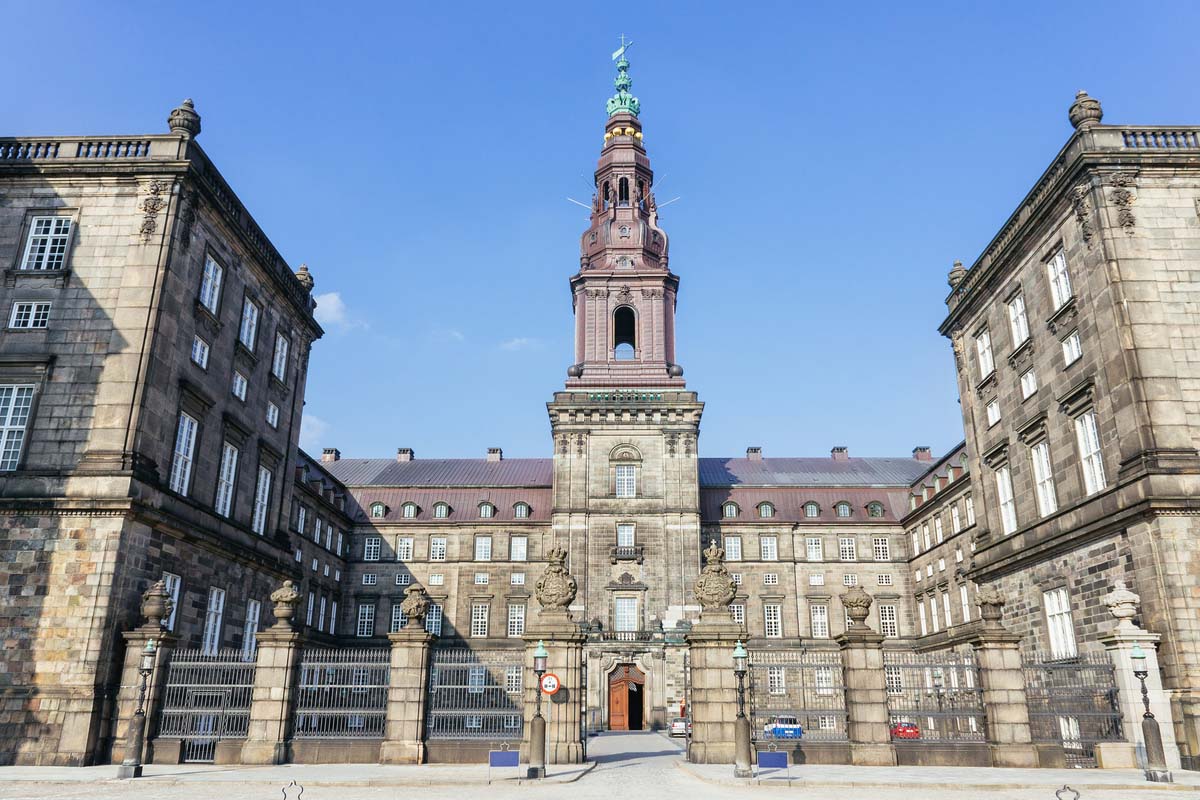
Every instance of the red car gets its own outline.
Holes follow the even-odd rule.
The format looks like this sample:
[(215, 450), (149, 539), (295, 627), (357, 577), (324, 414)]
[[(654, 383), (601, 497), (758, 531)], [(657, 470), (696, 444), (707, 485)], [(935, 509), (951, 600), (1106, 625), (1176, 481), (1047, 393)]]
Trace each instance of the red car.
[(897, 722), (892, 725), (890, 729), (892, 739), (906, 739), (911, 740), (920, 738), (920, 729), (914, 724), (910, 722)]

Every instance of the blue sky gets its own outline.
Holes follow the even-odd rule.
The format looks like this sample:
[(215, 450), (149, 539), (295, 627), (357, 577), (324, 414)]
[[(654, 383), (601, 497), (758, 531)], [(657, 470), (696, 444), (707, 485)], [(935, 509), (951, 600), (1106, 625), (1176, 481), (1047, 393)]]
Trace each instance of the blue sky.
[[(925, 4), (531, 3), (155, 4), (62, 2), (53, 16), (53, 34), (9, 37), (4, 60), (23, 69), (0, 93), (0, 134), (159, 133), (171, 108), (190, 95), (204, 119), (201, 142), (287, 260), (312, 268), (328, 335), (314, 347), (308, 390), (306, 447), (338, 446), (346, 456), (389, 456), (405, 445), (422, 457), (481, 457), (488, 446), (502, 446), (507, 456), (545, 456), (552, 452), (544, 404), (561, 385), (572, 354), (568, 278), (575, 270), (586, 213), (565, 198), (586, 201), (602, 135), (618, 33), (632, 37), (631, 69), (661, 202), (680, 196), (662, 215), (682, 284), (678, 310), (678, 358), (706, 406), (700, 454), (733, 455), (760, 444), (767, 456), (827, 454), (832, 445), (848, 445), (852, 455), (900, 455), (923, 443), (941, 453), (962, 439), (950, 347), (938, 334), (952, 260), (973, 261), (1070, 134), (1066, 110), (1080, 87), (1103, 101), (1107, 122), (1184, 123), (1200, 121), (1193, 61), (1200, 7), (1176, 3), (1141, 14), (1136, 4), (1086, 3)], [(29, 5), (3, 1), (3, 19), (28, 17)]]

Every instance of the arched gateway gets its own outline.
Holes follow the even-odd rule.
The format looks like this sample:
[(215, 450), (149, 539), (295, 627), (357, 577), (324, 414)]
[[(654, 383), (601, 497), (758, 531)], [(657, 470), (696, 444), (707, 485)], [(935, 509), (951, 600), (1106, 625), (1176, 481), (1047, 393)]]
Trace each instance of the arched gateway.
[(644, 725), (645, 674), (633, 664), (618, 664), (609, 675), (609, 729), (615, 731), (642, 730)]

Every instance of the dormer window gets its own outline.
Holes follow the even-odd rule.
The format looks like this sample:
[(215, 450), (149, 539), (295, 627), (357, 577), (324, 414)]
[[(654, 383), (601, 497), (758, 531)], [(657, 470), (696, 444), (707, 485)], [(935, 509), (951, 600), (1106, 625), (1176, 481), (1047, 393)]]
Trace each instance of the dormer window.
[(739, 510), (736, 504), (737, 503), (729, 502), (724, 504), (722, 513), (724, 518), (735, 518), (738, 514)]
[(814, 502), (809, 502), (804, 505), (804, 516), (807, 518), (814, 518), (819, 517), (820, 511), (819, 505)]
[(448, 517), (450, 508), (445, 502), (439, 502), (434, 505), (434, 517), (440, 519), (444, 519)]
[(375, 502), (370, 507), (370, 515), (372, 519), (381, 519), (385, 517), (386, 511), (386, 506), (381, 502)]
[(848, 503), (843, 501), (836, 504), (835, 508), (837, 517), (842, 518), (847, 518), (851, 516), (851, 507)]
[(486, 502), (479, 505), (479, 516), (484, 519), (493, 518), (495, 514), (495, 507), (491, 504)]
[(759, 517), (764, 519), (773, 518), (775, 513), (774, 506), (768, 502), (759, 503), (758, 509)]
[(879, 501), (873, 501), (868, 503), (866, 508), (869, 518), (882, 518), (884, 515), (884, 507)]
[(529, 517), (530, 513), (530, 506), (523, 502), (519, 502), (514, 505), (514, 518), (519, 519), (525, 519)]
[(409, 502), (402, 505), (402, 516), (406, 519), (411, 519), (416, 517), (417, 513), (417, 507), (415, 503)]

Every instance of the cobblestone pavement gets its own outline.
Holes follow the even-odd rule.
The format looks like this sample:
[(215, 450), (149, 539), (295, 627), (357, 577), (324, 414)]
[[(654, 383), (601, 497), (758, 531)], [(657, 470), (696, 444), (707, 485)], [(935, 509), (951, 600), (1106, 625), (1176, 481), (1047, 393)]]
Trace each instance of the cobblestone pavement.
[[(521, 800), (643, 800), (735, 800), (757, 798), (796, 798), (800, 800), (930, 800), (1056, 800), (1055, 791), (1067, 782), (1079, 791), (1080, 800), (1200, 800), (1200, 773), (1179, 773), (1180, 783), (1169, 786), (1145, 785), (1136, 771), (1064, 770), (996, 770), (961, 768), (861, 768), (837, 766), (809, 766), (793, 769), (791, 786), (767, 778), (752, 784), (734, 781), (730, 766), (684, 764), (680, 742), (656, 733), (609, 733), (589, 740), (589, 757), (595, 762), (592, 769), (550, 767), (552, 778), (546, 783), (517, 781), (515, 770), (495, 771), (490, 786), (486, 768), (478, 766), (385, 767), (376, 765), (290, 766), (247, 768), (189, 766), (148, 768), (146, 778), (135, 781), (114, 781), (115, 766), (80, 769), (0, 767), (0, 798), (15, 800), (106, 800), (282, 800), (281, 788), (294, 780), (304, 787), (303, 800), (468, 800), (476, 797)], [(299, 791), (292, 789), (285, 797), (295, 800)]]

